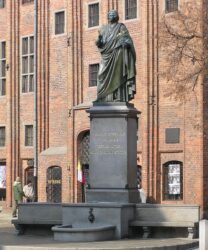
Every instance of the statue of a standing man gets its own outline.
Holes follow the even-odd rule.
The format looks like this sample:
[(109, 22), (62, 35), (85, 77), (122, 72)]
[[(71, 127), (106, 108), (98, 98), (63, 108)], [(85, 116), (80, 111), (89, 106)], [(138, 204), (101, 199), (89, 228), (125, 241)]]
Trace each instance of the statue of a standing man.
[(136, 59), (136, 55), (134, 47), (133, 42), (125, 25), (121, 23), (118, 23), (119, 18), (117, 10), (110, 10), (108, 16), (109, 24), (102, 27), (99, 32), (99, 36), (96, 42), (96, 44), (100, 51), (102, 58), (99, 69), (98, 76), (98, 92), (97, 101), (102, 102), (127, 102), (134, 98), (134, 94), (136, 93), (136, 85), (135, 81), (136, 71), (135, 65)]

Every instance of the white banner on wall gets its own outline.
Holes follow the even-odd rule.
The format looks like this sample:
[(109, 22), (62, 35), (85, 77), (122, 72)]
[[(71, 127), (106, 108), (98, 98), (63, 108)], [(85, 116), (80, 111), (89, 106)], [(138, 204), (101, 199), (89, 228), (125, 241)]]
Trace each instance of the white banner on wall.
[(171, 194), (175, 195), (180, 194), (181, 190), (180, 181), (180, 164), (169, 164), (168, 169), (168, 182), (169, 190), (169, 194)]
[(0, 165), (0, 188), (1, 188), (5, 189), (6, 187), (6, 166)]

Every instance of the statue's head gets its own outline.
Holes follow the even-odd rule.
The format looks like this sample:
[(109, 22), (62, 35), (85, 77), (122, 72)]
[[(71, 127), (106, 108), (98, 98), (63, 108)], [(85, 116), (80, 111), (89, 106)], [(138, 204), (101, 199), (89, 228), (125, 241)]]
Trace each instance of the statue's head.
[(108, 13), (108, 19), (110, 23), (118, 22), (119, 18), (118, 12), (115, 10), (110, 10)]

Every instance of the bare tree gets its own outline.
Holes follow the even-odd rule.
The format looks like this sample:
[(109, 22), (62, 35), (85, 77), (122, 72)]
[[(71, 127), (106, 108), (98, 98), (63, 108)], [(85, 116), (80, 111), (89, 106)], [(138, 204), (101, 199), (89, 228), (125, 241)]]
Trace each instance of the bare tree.
[(165, 96), (170, 96), (180, 100), (184, 100), (186, 94), (194, 91), (196, 86), (199, 82), (200, 77), (207, 73), (208, 57), (207, 51), (208, 37), (204, 24), (208, 24), (206, 9), (203, 10), (202, 6), (197, 3), (198, 1), (187, 2), (180, 7), (180, 10), (169, 14), (164, 14), (160, 22), (160, 38), (159, 42), (160, 50), (160, 58), (163, 66), (160, 73), (162, 77), (166, 79), (169, 84), (168, 90), (165, 92)]

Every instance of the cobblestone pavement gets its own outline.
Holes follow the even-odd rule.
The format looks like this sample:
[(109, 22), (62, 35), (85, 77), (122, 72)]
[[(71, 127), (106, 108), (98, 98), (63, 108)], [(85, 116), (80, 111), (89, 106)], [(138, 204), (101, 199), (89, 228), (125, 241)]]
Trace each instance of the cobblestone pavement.
[(190, 249), (197, 250), (197, 248), (192, 248), (197, 245), (198, 240), (178, 239), (150, 239), (146, 240), (138, 239), (126, 239), (115, 241), (98, 242), (80, 243), (62, 243), (54, 241), (52, 236), (46, 235), (29, 235), (17, 236), (14, 228), (11, 224), (11, 210), (7, 210), (0, 213), (0, 250), (40, 250), (44, 249), (51, 250), (61, 250), (65, 249), (74, 250), (116, 250), (114, 249), (123, 250), (132, 250), (136, 249), (141, 250), (154, 250), (152, 249), (161, 250), (181, 250)]

